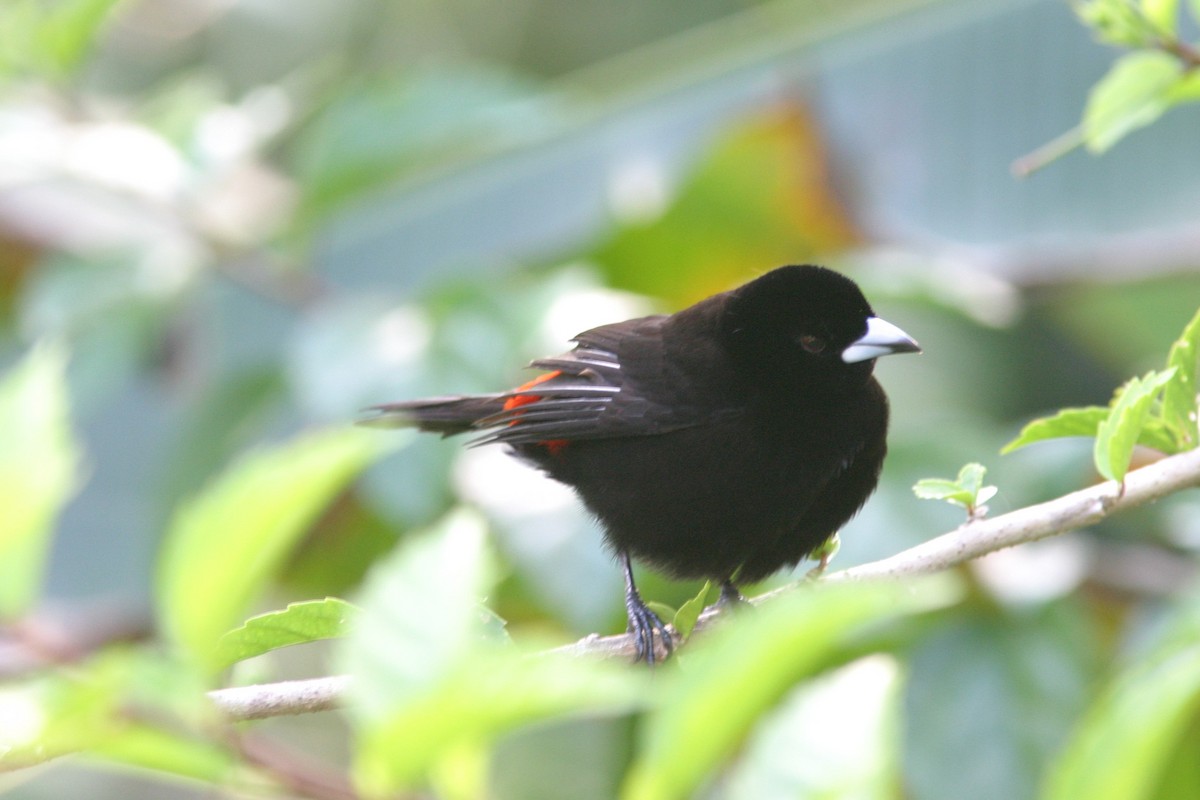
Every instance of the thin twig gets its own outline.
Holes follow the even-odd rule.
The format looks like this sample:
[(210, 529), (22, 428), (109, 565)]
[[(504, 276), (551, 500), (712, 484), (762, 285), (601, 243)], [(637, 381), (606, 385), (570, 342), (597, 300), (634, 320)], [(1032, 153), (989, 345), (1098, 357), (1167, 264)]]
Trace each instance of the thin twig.
[[(1025, 178), (1083, 145), (1086, 138), (1081, 124), (1012, 162), (1009, 170), (1016, 178)], [(1143, 50), (1155, 49), (1168, 54), (1176, 58), (1185, 74), (1200, 69), (1200, 50), (1176, 36), (1160, 37), (1143, 48)]]
[(321, 678), (220, 689), (209, 693), (210, 698), (230, 719), (241, 721), (330, 710), (339, 706), (350, 680), (348, 676), (330, 676)]
[[(1113, 514), (1154, 501), (1187, 488), (1200, 486), (1200, 448), (1169, 457), (1127, 474), (1123, 490), (1114, 482), (1107, 482), (993, 518), (970, 521), (956, 529), (890, 557), (829, 574), (823, 579), (829, 581), (896, 579), (942, 571), (996, 551), (1091, 525)], [(219, 708), (232, 720), (245, 720), (326, 710), (339, 706), (350, 677), (336, 676), (309, 680), (217, 690), (209, 694)], [(549, 651), (553, 653), (606, 658), (633, 658), (634, 640), (627, 634), (604, 636), (593, 634), (574, 643)], [(749, 600), (756, 605), (806, 583), (802, 580)], [(711, 625), (721, 613), (715, 608), (703, 614), (696, 628), (697, 632)]]
[(62, 666), (81, 661), (102, 648), (120, 642), (142, 641), (153, 635), (153, 621), (143, 612), (121, 603), (92, 599), (85, 603), (70, 602), (49, 604), (6, 624), (0, 622), (0, 681), (19, 679), (49, 667)]
[(1084, 142), (1084, 135), (1082, 125), (1073, 128), (1063, 133), (1029, 153), (1014, 160), (1010, 166), (1010, 173), (1017, 178), (1026, 178), (1082, 146)]
[(1181, 63), (1185, 70), (1189, 71), (1200, 68), (1200, 50), (1183, 40), (1172, 36), (1157, 43), (1158, 48), (1176, 57)]

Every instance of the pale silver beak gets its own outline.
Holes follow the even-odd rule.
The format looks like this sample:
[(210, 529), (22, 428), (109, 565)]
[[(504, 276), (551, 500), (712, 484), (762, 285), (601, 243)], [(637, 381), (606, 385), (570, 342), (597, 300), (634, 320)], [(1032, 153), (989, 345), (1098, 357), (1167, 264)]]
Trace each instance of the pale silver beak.
[(867, 320), (867, 332), (844, 349), (841, 356), (843, 363), (856, 363), (887, 355), (905, 353), (920, 353), (921, 349), (915, 340), (898, 327), (878, 317), (871, 316)]

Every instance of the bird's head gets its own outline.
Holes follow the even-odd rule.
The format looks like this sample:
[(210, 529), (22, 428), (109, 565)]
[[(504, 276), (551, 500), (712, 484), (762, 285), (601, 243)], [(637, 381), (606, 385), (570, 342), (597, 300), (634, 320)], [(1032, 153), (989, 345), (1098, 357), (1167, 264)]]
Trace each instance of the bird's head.
[(917, 343), (901, 329), (876, 315), (856, 284), (849, 278), (820, 266), (782, 266), (730, 292), (723, 318), (723, 333), (736, 365), (761, 385), (777, 385), (782, 388), (810, 390), (815, 387), (832, 392), (861, 385), (870, 375), (876, 358), (891, 354), (921, 352)]

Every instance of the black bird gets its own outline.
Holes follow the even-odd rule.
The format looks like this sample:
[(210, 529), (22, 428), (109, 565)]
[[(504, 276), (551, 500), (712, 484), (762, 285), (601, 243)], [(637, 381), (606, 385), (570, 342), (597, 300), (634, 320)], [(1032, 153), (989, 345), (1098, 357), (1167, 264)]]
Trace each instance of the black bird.
[(366, 423), (415, 427), (447, 436), (472, 431), (483, 432), (472, 444), (500, 443), (574, 490), (603, 525), (606, 538), (624, 565), (629, 629), (635, 637), (637, 658), (653, 663), (655, 630), (669, 653), (672, 643), (663, 622), (645, 605), (634, 584), (630, 556), (677, 578), (708, 578), (721, 582), (723, 601), (740, 599), (734, 582), (754, 582), (798, 562), (833, 536), (861, 507), (876, 486), (886, 450), (889, 402), (872, 373), (876, 357), (920, 350), (914, 339), (876, 316), (854, 281), (818, 266), (786, 266), (671, 315), (650, 316), (598, 327), (577, 335), (572, 351), (531, 363), (545, 372), (523, 386), (497, 394), (434, 398), (376, 406)]

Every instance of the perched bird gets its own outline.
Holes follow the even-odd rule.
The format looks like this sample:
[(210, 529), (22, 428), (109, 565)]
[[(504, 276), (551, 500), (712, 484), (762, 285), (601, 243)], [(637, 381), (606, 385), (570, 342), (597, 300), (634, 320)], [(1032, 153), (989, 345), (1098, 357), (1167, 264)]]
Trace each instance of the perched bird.
[(365, 423), (414, 427), (446, 436), (472, 431), (482, 433), (472, 444), (500, 443), (553, 478), (572, 487), (604, 527), (605, 537), (624, 565), (628, 619), (638, 658), (653, 663), (655, 631), (669, 653), (672, 641), (663, 622), (645, 605), (634, 584), (631, 556), (676, 578), (708, 578), (720, 582), (723, 602), (740, 600), (735, 582), (755, 582), (784, 567), (792, 567), (825, 542), (858, 511), (875, 488), (886, 451), (888, 400), (872, 373), (876, 357), (919, 351), (917, 343), (900, 329), (876, 316), (853, 280), (819, 266), (783, 266), (730, 291), (712, 296), (674, 314), (650, 316), (598, 327), (576, 335), (572, 351), (531, 362), (544, 373), (511, 391), (485, 395), (443, 397), (379, 405)]

